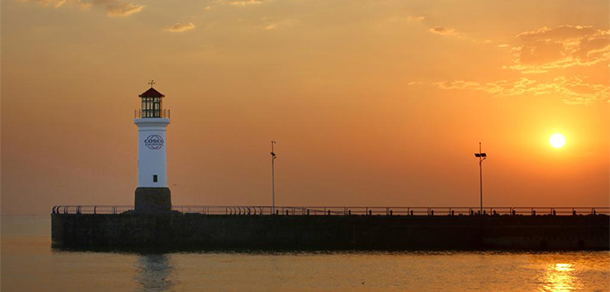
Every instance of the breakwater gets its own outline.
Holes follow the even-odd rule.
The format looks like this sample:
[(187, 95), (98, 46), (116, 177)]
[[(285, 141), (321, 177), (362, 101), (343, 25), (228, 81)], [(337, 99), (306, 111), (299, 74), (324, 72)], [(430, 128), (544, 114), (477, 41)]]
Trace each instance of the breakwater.
[(114, 214), (52, 214), (52, 239), (54, 247), (65, 248), (113, 248), (212, 249), (278, 249), (301, 250), (315, 249), (330, 250), (368, 249), (379, 250), (419, 250), (423, 249), (506, 250), (516, 249), (527, 250), (610, 250), (610, 216), (597, 214), (556, 216), (552, 215), (445, 215), (441, 216), (379, 215), (262, 215), (216, 215), (174, 212), (162, 214), (140, 214), (133, 212)]

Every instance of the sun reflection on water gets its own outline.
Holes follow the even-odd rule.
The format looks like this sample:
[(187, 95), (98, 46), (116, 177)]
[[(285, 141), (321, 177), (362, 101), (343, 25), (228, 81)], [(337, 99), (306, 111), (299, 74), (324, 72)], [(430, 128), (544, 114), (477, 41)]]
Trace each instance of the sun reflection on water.
[(558, 271), (573, 271), (574, 269), (571, 264), (561, 263), (559, 263), (555, 265), (555, 270)]
[(543, 282), (540, 291), (557, 292), (570, 292), (575, 290), (579, 287), (578, 278), (574, 274), (575, 269), (573, 265), (568, 263), (557, 263), (548, 265), (546, 269)]

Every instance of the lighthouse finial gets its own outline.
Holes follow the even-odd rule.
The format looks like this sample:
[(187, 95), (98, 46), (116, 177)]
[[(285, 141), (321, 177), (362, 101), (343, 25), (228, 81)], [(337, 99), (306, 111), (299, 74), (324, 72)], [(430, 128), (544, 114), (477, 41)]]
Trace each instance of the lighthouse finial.
[(148, 83), (149, 84), (152, 89), (155, 83), (155, 81), (151, 79)]

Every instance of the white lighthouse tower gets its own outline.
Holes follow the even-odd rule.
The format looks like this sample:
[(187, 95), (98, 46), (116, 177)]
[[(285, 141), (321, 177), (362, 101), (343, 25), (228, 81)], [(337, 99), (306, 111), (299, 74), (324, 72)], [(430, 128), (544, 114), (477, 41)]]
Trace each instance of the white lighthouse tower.
[(141, 213), (155, 213), (171, 211), (171, 192), (167, 185), (166, 132), (166, 128), (170, 122), (169, 110), (163, 109), (163, 101), (164, 95), (153, 88), (154, 82), (150, 81), (151, 88), (138, 96), (141, 98), (141, 110), (136, 110), (134, 123), (138, 128), (138, 186), (135, 192), (135, 211)]

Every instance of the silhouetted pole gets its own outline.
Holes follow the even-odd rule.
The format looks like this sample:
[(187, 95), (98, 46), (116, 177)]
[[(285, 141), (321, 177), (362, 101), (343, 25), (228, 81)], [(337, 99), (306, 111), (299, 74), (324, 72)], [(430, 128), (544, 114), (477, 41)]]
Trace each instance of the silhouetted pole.
[(478, 157), (479, 159), (480, 173), (480, 213), (482, 216), (483, 212), (483, 192), (482, 173), (482, 163), (486, 158), (487, 157), (486, 153), (482, 153), (481, 146), (481, 142), (479, 142), (479, 152), (477, 153), (475, 153), (475, 157)]
[(275, 214), (275, 192), (274, 173), (274, 162), (276, 158), (276, 154), (274, 152), (274, 144), (276, 144), (276, 141), (271, 141), (272, 150), (270, 154), (271, 154), (272, 158), (271, 162), (272, 166), (272, 214)]

